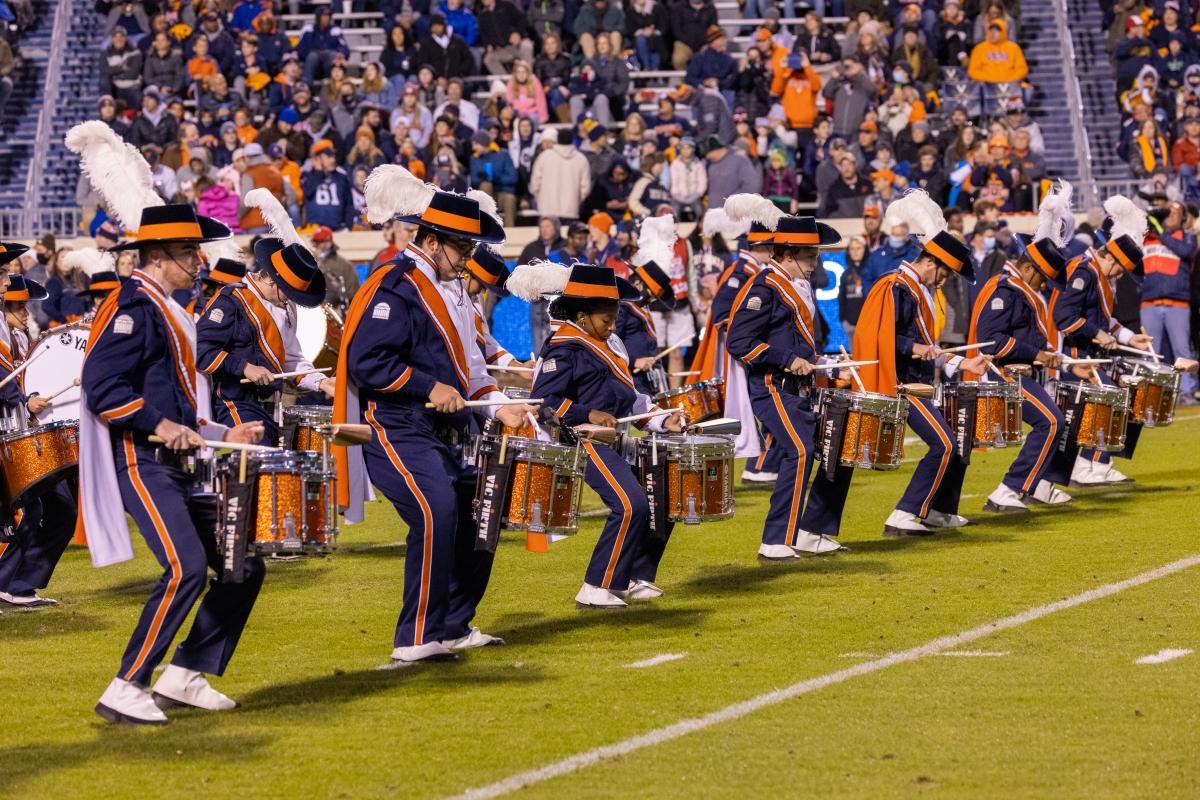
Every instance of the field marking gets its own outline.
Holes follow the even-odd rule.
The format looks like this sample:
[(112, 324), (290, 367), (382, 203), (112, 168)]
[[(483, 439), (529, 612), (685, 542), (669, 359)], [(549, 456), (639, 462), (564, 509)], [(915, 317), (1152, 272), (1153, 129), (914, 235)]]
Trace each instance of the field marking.
[(967, 651), (949, 651), (936, 654), (942, 657), (1004, 657), (1010, 654), (1006, 651), (995, 651), (969, 650)]
[(1152, 665), (1164, 663), (1193, 653), (1193, 649), (1168, 648), (1160, 650), (1156, 653), (1138, 658), (1135, 663), (1141, 665)]
[(688, 653), (665, 653), (650, 658), (624, 665), (627, 668), (645, 668), (682, 659), (686, 657)]
[(956, 648), (996, 633), (1021, 626), (1058, 612), (1101, 599), (1173, 574), (1200, 564), (1200, 555), (1192, 555), (1122, 581), (1103, 585), (1068, 598), (1040, 606), (954, 634), (937, 638), (921, 645), (809, 679), (733, 704), (700, 717), (682, 720), (615, 743), (597, 747), (456, 795), (452, 800), (482, 800), (501, 797), (526, 787), (570, 774), (605, 761), (678, 739), (722, 723), (738, 720), (752, 713), (853, 678)]

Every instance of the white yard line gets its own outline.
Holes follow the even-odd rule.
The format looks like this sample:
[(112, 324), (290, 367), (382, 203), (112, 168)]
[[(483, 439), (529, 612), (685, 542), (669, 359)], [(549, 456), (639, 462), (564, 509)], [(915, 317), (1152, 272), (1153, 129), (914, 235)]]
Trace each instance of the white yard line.
[(625, 665), (628, 668), (645, 668), (682, 659), (686, 657), (688, 653), (665, 653), (650, 658)]
[(969, 650), (967, 651), (950, 651), (938, 653), (937, 656), (948, 657), (1002, 657), (1010, 655), (1007, 651), (995, 651)]
[(663, 744), (726, 722), (735, 721), (755, 712), (850, 679), (954, 649), (999, 632), (1018, 627), (1058, 612), (1108, 597), (1128, 589), (1146, 584), (1200, 564), (1200, 555), (1192, 555), (1122, 581), (1103, 585), (1079, 594), (947, 636), (943, 636), (912, 648), (806, 680), (733, 704), (699, 717), (684, 720), (617, 742), (572, 755), (541, 767), (516, 774), (491, 784), (471, 789), (455, 796), (455, 800), (480, 800), (502, 797), (526, 787), (560, 777), (642, 749)]
[(1182, 657), (1192, 654), (1194, 651), (1190, 649), (1167, 648), (1169, 649), (1163, 649), (1156, 653), (1138, 658), (1134, 663), (1141, 665), (1152, 665), (1161, 664)]

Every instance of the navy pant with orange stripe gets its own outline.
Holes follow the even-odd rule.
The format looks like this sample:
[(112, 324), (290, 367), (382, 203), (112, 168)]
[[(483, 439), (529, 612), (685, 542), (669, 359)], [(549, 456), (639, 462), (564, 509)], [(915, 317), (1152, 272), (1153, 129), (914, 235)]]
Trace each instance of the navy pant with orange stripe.
[(775, 444), (775, 437), (769, 434), (765, 438), (760, 435), (760, 455), (753, 459), (749, 459), (746, 464), (745, 471), (752, 473), (759, 473), (778, 474), (782, 451)]
[(801, 529), (809, 533), (835, 537), (839, 535), (842, 516), (855, 469), (851, 467), (838, 465), (832, 481), (827, 477), (822, 464), (817, 464), (809, 491), (808, 497), (801, 520)]
[(925, 518), (931, 510), (949, 514), (957, 513), (966, 466), (955, 452), (953, 446), (954, 436), (940, 409), (931, 400), (908, 396), (909, 407), (907, 419), (908, 427), (928, 445), (929, 451), (919, 462), (905, 492), (895, 509)]
[(764, 380), (756, 378), (750, 383), (751, 403), (755, 416), (763, 423), (773, 439), (771, 450), (779, 450), (778, 473), (762, 535), (762, 543), (770, 545), (795, 544), (805, 500), (808, 476), (815, 452), (814, 441), (817, 418), (811, 407), (807, 396), (781, 392), (773, 387), (769, 389), (762, 385)]
[(1042, 479), (1064, 485), (1069, 482), (1070, 475), (1055, 465), (1054, 455), (1061, 436), (1065, 434), (1065, 420), (1063, 414), (1044, 387), (1038, 381), (1028, 378), (1021, 378), (1020, 385), (1022, 399), (1022, 420), (1033, 428), (1028, 434), (1020, 452), (1003, 479), (1003, 484), (1014, 492), (1031, 493)]
[(493, 554), (475, 550), (475, 529), (472, 514), (477, 469), (463, 462), (462, 447), (451, 447), (434, 436), (422, 411), (413, 422), (401, 423), (399, 412), (384, 411), (386, 421), (381, 421), (375, 405), (371, 403), (365, 417), (375, 430), (372, 441), (364, 446), (365, 463), (372, 482), (388, 498), (409, 528), (406, 543), (403, 601), (394, 639), (395, 647), (408, 647), (466, 636), (487, 587), (493, 563)]
[(594, 550), (585, 575), (585, 583), (615, 591), (625, 591), (633, 578), (653, 582), (666, 545), (666, 540), (649, 540), (650, 511), (647, 496), (631, 466), (610, 446), (585, 441), (584, 446), (589, 458), (584, 480), (611, 510)]
[(26, 502), (21, 522), (17, 527), (15, 540), (7, 544), (0, 544), (0, 590), (14, 595), (29, 595), (47, 586), (58, 562), (73, 537), (76, 521), (76, 497), (73, 479), (64, 479), (57, 482), (41, 495)]
[(221, 676), (232, 656), (263, 582), (265, 568), (260, 558), (246, 558), (244, 582), (225, 584), (217, 576), (208, 581), (209, 566), (219, 575), (221, 564), (215, 537), (216, 509), (214, 496), (196, 493), (191, 476), (174, 467), (156, 463), (153, 449), (134, 446), (114, 440), (118, 480), (125, 509), (132, 516), (146, 542), (164, 570), (151, 593), (124, 654), (118, 678), (146, 685), (200, 596), (205, 594), (188, 634), (176, 650), (171, 663), (184, 668)]
[(212, 403), (214, 422), (231, 427), (242, 424), (257, 421), (263, 423), (264, 431), (262, 443), (268, 445), (274, 445), (279, 439), (279, 430), (274, 419), (263, 407), (255, 403), (244, 401), (232, 401), (224, 400), (219, 397), (214, 397)]

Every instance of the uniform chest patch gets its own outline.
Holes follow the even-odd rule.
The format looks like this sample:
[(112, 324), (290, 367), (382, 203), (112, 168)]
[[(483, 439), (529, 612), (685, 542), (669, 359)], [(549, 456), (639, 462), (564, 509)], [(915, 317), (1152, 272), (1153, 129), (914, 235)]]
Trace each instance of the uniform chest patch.
[(760, 297), (750, 297), (747, 302), (747, 309), (754, 311), (760, 310), (762, 305), (762, 301)]
[(556, 371), (556, 359), (550, 359), (543, 362), (541, 368), (542, 373), (547, 373)]
[(999, 311), (1004, 309), (1004, 299), (997, 297), (992, 300), (990, 307), (993, 310)]
[(730, 277), (727, 282), (729, 286), (736, 288), (740, 286), (740, 279), (734, 277)]
[(1085, 282), (1083, 278), (1076, 278), (1071, 285), (1073, 289), (1078, 290), (1082, 290), (1085, 286)]
[(218, 308), (214, 308), (209, 315), (209, 319), (213, 322), (218, 324), (222, 322), (224, 317), (224, 313), (222, 309)]
[(373, 307), (372, 314), (372, 319), (383, 320), (390, 320), (390, 305), (385, 302), (380, 302)]
[(134, 325), (134, 320), (130, 315), (124, 314), (116, 317), (113, 324), (113, 329), (114, 333), (123, 334), (128, 334), (132, 333)]

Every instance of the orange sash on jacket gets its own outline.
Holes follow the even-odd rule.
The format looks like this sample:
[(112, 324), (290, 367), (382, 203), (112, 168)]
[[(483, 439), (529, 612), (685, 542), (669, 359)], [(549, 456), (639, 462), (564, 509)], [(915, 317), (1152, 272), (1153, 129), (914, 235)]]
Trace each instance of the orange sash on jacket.
[(259, 349), (270, 363), (273, 372), (279, 373), (285, 371), (286, 349), (282, 335), (274, 318), (270, 311), (254, 292), (248, 288), (233, 289), (232, 295), (240, 302), (248, 317), (254, 330)]
[(607, 343), (589, 335), (573, 323), (562, 321), (549, 340), (551, 344), (566, 342), (578, 342), (590, 350), (602, 361), (607, 364), (616, 377), (623, 382), (630, 388), (637, 391), (629, 366), (625, 359), (613, 351)]
[(865, 300), (855, 331), (852, 347), (854, 360), (877, 360), (877, 364), (858, 367), (858, 373), (867, 392), (896, 396), (898, 380), (896, 363), (896, 313), (893, 289), (898, 283), (911, 293), (917, 301), (919, 317), (918, 331), (925, 344), (933, 344), (930, 333), (934, 328), (934, 314), (919, 284), (904, 272), (898, 270), (884, 276), (873, 286)]

